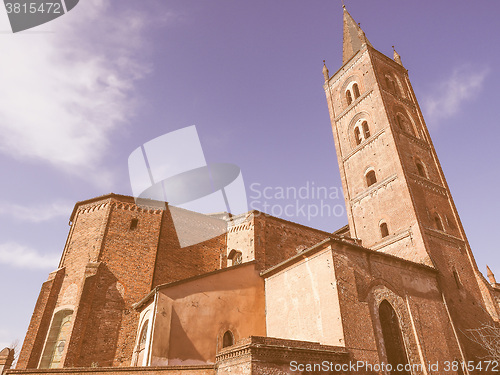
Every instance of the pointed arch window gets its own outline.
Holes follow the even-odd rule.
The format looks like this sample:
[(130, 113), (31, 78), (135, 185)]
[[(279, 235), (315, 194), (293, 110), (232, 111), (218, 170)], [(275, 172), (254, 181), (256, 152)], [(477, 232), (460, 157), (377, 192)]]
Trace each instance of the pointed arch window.
[(346, 93), (346, 97), (347, 105), (350, 105), (352, 102), (352, 95), (349, 89), (348, 91), (347, 89)]
[(434, 217), (434, 222), (436, 229), (440, 231), (444, 231), (444, 229), (442, 221), (439, 215), (437, 214), (435, 214)]
[(396, 122), (399, 128), (399, 129), (404, 130), (405, 126), (404, 124), (404, 120), (401, 114), (398, 113), (396, 116)]
[(392, 88), (391, 79), (390, 80), (389, 76), (385, 76), (385, 81), (387, 89), (390, 90)]
[(225, 332), (223, 336), (223, 342), (222, 346), (223, 348), (228, 347), (234, 345), (234, 336), (230, 330), (229, 330)]
[(148, 335), (149, 319), (147, 319), (143, 324), (139, 335), (139, 339), (137, 343), (136, 352), (136, 360), (135, 365), (138, 366), (142, 366), (143, 364), (146, 346), (146, 343)]
[(354, 83), (352, 87), (354, 95), (354, 98), (357, 99), (360, 95), (359, 87), (357, 83)]
[[(382, 333), (387, 359), (387, 363), (392, 365), (391, 375), (397, 374), (402, 375), (410, 375), (404, 369), (407, 364), (407, 357), (402, 336), (398, 317), (395, 311), (391, 305), (387, 300), (383, 300), (379, 307), (379, 316), (382, 329)], [(402, 371), (397, 371), (398, 367), (403, 369)]]
[(43, 354), (40, 363), (39, 368), (58, 368), (62, 367), (62, 359), (66, 345), (66, 342), (69, 338), (70, 334), (73, 311), (68, 309), (55, 312), (53, 319), (47, 338)]
[(366, 179), (367, 187), (369, 187), (375, 184), (377, 181), (376, 175), (374, 170), (370, 170), (370, 171), (366, 173), (365, 177)]
[(388, 236), (389, 236), (389, 231), (387, 223), (383, 222), (380, 225), (380, 227), (381, 237), (384, 238)]
[(419, 175), (422, 177), (427, 178), (427, 174), (424, 167), (422, 162), (419, 160), (417, 160), (416, 163), (417, 170)]

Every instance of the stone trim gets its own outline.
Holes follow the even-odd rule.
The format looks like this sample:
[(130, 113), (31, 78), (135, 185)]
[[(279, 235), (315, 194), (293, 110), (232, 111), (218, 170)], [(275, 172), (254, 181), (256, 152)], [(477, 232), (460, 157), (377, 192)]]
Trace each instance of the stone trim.
[(349, 159), (356, 153), (367, 146), (369, 144), (373, 142), (381, 135), (385, 132), (385, 129), (381, 129), (376, 133), (363, 142), (358, 145), (350, 152), (344, 157), (342, 161), (345, 162)]
[[(444, 240), (452, 243), (456, 245), (458, 243), (465, 246), (465, 241), (462, 239), (438, 230), (428, 227), (424, 227), (425, 231), (430, 235)], [(462, 246), (459, 246), (459, 249), (462, 249)]]
[(256, 336), (251, 336), (230, 347), (224, 349), (216, 355), (216, 363), (223, 361), (250, 356), (252, 361), (275, 362), (287, 363), (293, 360), (304, 362), (310, 362), (328, 360), (332, 361), (345, 362), (349, 360), (350, 356), (349, 352), (343, 347), (323, 345), (318, 343)]
[(390, 235), (384, 240), (370, 247), (373, 250), (379, 250), (384, 247), (390, 245), (403, 239), (409, 237), (411, 238), (412, 232), (411, 228), (409, 229), (408, 229), (392, 235)]
[(397, 133), (400, 134), (404, 135), (410, 142), (415, 144), (420, 147), (428, 151), (432, 151), (431, 150), (429, 143), (425, 140), (416, 137), (406, 132), (399, 130), (396, 126), (395, 128)]
[(433, 182), (427, 178), (418, 175), (413, 173), (409, 172), (409, 176), (411, 177), (412, 181), (424, 187), (445, 197), (447, 197), (447, 189), (444, 187), (440, 185)]
[(359, 194), (351, 200), (351, 204), (353, 205), (361, 200), (365, 197), (373, 193), (383, 187), (386, 187), (388, 184), (397, 179), (397, 174), (395, 174), (371, 186), (365, 191)]
[(349, 112), (353, 109), (365, 98), (372, 94), (373, 90), (373, 89), (370, 90), (364, 93), (350, 104), (347, 108), (342, 111), (334, 120), (336, 122), (337, 122)]

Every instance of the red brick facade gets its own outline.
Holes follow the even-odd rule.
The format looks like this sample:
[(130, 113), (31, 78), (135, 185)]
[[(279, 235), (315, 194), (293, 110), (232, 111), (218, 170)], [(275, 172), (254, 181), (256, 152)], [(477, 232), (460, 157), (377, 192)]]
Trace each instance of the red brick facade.
[[(498, 324), (500, 313), (500, 288), (491, 274), (489, 284), (479, 272), (408, 77), (397, 53), (393, 60), (375, 50), (349, 14), (344, 10), (344, 65), (332, 77), (324, 66), (325, 89), (347, 208), (349, 226), (331, 234), (254, 211), (229, 219), (202, 215), (175, 208), (136, 203), (132, 197), (112, 194), (77, 203), (71, 217), (71, 227), (60, 265), (43, 284), (14, 374), (78, 373), (189, 374), (295, 374), (291, 362), (319, 365), (323, 360), (339, 364), (362, 360), (371, 364), (394, 363), (396, 356), (411, 365), (450, 361), (480, 361), (488, 354), (467, 335), (482, 324)], [(219, 234), (206, 241), (195, 241), (207, 232)], [(351, 370), (322, 370), (315, 373), (351, 373)], [(244, 264), (238, 266), (233, 254), (239, 253)], [(181, 238), (197, 244), (182, 247)], [(434, 372), (420, 369), (411, 374), (429, 374)], [(380, 374), (384, 371), (368, 370), (357, 373)]]

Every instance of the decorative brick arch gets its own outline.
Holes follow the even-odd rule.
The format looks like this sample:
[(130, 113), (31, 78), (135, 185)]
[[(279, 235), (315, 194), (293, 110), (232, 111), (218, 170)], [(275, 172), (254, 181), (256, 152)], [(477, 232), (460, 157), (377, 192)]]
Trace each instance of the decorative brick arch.
[(236, 328), (231, 324), (226, 323), (221, 326), (218, 332), (216, 340), (217, 340), (217, 352), (220, 352), (223, 348), (223, 342), (225, 334), (229, 331), (232, 336), (233, 340), (233, 345), (237, 343), (237, 342), (240, 338), (239, 334)]
[[(357, 143), (355, 137), (354, 129), (357, 127), (361, 127), (361, 125), (365, 120), (368, 124), (369, 129), (372, 136), (374, 133), (374, 124), (371, 115), (367, 111), (363, 111), (355, 114), (349, 123), (347, 130), (348, 134), (349, 142), (352, 148), (357, 147)], [(363, 131), (361, 128), (361, 134)], [(363, 136), (363, 141), (365, 140)]]
[(380, 360), (387, 363), (387, 355), (384, 342), (380, 317), (379, 312), (379, 307), (383, 301), (387, 301), (393, 308), (398, 318), (400, 329), (407, 358), (408, 364), (416, 363), (420, 363), (420, 359), (418, 353), (417, 345), (412, 327), (410, 315), (408, 311), (406, 302), (404, 298), (395, 292), (396, 289), (390, 288), (386, 285), (378, 284), (371, 289), (368, 295), (368, 300), (370, 308), (379, 355)]
[(339, 97), (339, 102), (342, 103), (342, 108), (347, 108), (346, 91), (351, 90), (352, 97), (353, 103), (356, 99), (352, 90), (353, 83), (357, 83), (360, 94), (362, 95), (365, 91), (364, 85), (362, 79), (362, 72), (356, 71), (351, 74), (344, 82), (340, 88), (338, 93)]
[[(138, 326), (137, 333), (134, 345), (134, 349), (132, 359), (132, 366), (143, 366), (144, 361), (147, 357), (149, 353), (148, 346), (149, 342), (151, 338), (153, 310), (150, 306), (147, 311), (143, 314), (141, 318)], [(145, 331), (146, 338), (145, 342), (141, 343), (143, 335)], [(144, 344), (144, 347), (141, 345)]]

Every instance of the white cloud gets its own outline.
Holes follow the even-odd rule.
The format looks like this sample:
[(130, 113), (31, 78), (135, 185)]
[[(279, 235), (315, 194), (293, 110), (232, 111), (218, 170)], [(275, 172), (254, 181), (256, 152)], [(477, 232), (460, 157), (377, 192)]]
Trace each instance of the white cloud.
[(55, 269), (57, 268), (60, 256), (53, 254), (41, 254), (35, 250), (13, 242), (0, 244), (0, 264), (4, 264), (13, 267), (27, 269)]
[(449, 118), (459, 113), (462, 104), (477, 95), (481, 90), (484, 82), (490, 70), (484, 67), (462, 66), (454, 69), (450, 77), (436, 85), (432, 93), (427, 96), (423, 101), (425, 114), (429, 123), (435, 123), (439, 120)]
[(54, 202), (50, 204), (26, 206), (5, 202), (0, 202), (0, 215), (9, 216), (15, 218), (16, 220), (37, 223), (47, 221), (57, 217), (66, 216), (68, 219), (73, 209), (73, 205), (65, 202)]
[[(43, 161), (63, 170), (83, 175), (93, 166), (99, 165), (108, 151), (111, 134), (126, 123), (134, 113), (135, 98), (133, 94), (136, 82), (150, 71), (144, 57), (144, 27), (146, 23), (145, 15), (132, 11), (124, 11), (119, 7), (110, 8), (109, 2), (102, 0), (86, 0), (80, 2), (72, 11), (53, 21), (30, 31), (16, 34), (0, 33), (0, 48), (3, 52), (0, 61), (0, 133), (0, 151), (15, 158)], [(0, 12), (0, 30), (10, 29), (5, 12)]]

